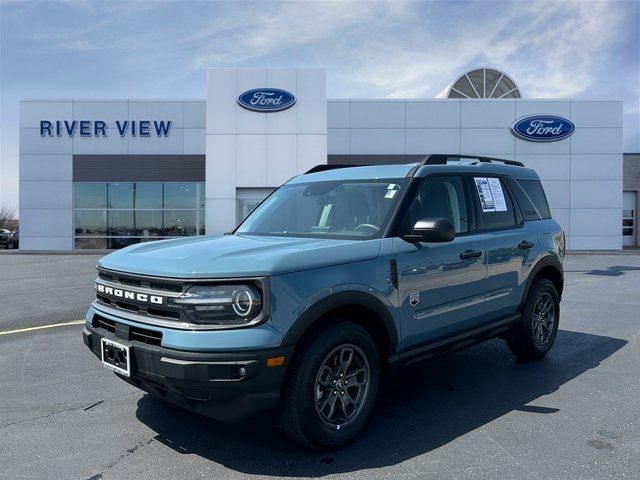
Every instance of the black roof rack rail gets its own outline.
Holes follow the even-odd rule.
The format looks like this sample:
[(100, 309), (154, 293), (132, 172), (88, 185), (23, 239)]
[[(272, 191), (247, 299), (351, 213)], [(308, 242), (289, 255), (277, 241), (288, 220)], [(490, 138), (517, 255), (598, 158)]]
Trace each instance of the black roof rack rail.
[(451, 160), (460, 160), (467, 159), (474, 160), (478, 162), (487, 163), (499, 162), (506, 165), (522, 167), (526, 166), (522, 162), (492, 157), (470, 155), (452, 154), (434, 154), (430, 155), (427, 155), (415, 166), (407, 173), (406, 178), (412, 178), (419, 168), (425, 165), (446, 165)]
[(341, 165), (343, 164), (335, 165), (321, 164), (315, 166), (309, 170), (304, 173), (304, 175), (314, 173), (320, 172), (342, 168), (359, 167), (363, 165)]

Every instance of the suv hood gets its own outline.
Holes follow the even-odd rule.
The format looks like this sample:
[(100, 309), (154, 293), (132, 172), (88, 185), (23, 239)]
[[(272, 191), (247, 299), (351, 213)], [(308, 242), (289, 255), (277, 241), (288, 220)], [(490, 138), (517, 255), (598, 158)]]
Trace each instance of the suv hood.
[(124, 272), (135, 273), (153, 276), (183, 278), (220, 278), (273, 275), (375, 258), (379, 254), (381, 239), (365, 240), (350, 240), (238, 235), (219, 235), (152, 242), (134, 245), (110, 254), (98, 261), (98, 267)]

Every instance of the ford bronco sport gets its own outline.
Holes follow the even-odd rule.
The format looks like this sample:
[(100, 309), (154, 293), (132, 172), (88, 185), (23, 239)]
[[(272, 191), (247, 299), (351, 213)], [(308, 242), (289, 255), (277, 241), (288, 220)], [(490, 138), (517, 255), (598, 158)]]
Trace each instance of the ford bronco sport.
[(363, 428), (372, 409), (383, 371), (496, 337), (504, 338), (509, 349), (520, 359), (537, 359), (548, 353), (556, 339), (563, 282), (564, 233), (551, 214), (537, 173), (514, 161), (454, 155), (429, 155), (419, 164), (334, 168), (325, 166), (291, 179), (267, 198), (230, 234), (172, 240), (135, 245), (113, 253), (99, 260), (96, 297), (88, 311), (83, 340), (105, 366), (130, 383), (158, 397), (213, 418), (229, 422), (278, 406), (283, 428), (293, 439), (316, 448), (338, 447), (354, 438)]

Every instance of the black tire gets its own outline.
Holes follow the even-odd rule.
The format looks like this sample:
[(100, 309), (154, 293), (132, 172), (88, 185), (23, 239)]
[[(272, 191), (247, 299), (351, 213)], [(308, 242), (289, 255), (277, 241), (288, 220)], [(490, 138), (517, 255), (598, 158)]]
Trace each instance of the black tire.
[[(537, 281), (531, 288), (523, 309), (523, 317), (520, 323), (506, 340), (509, 349), (518, 359), (524, 361), (542, 358), (548, 353), (554, 344), (558, 329), (560, 316), (559, 297), (554, 284), (549, 280), (544, 278)], [(548, 305), (547, 314), (552, 313), (553, 323), (549, 326), (549, 319), (540, 319), (540, 308), (544, 309), (544, 305)]]
[[(286, 433), (298, 442), (315, 449), (328, 449), (340, 447), (352, 440), (362, 431), (371, 412), (380, 385), (380, 355), (374, 341), (366, 330), (353, 322), (339, 321), (319, 334), (307, 336), (307, 340), (297, 346), (297, 353), (289, 367), (283, 388), (280, 412), (282, 426)], [(339, 376), (340, 368), (322, 368), (326, 365), (338, 365), (333, 361), (348, 357), (351, 348), (353, 356), (344, 376)], [(333, 412), (331, 422), (327, 420), (329, 412)], [(368, 368), (368, 376), (361, 370)], [(349, 378), (353, 379), (351, 385), (347, 386)], [(359, 371), (358, 376), (353, 376), (354, 371)], [(368, 381), (364, 390), (364, 380)], [(336, 406), (332, 410), (331, 401)]]

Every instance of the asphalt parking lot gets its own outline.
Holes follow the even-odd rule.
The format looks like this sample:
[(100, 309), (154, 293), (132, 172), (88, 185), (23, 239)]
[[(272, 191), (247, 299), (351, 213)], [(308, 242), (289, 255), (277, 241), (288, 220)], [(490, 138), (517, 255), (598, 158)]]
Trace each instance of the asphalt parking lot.
[(96, 255), (0, 255), (0, 478), (111, 479), (281, 478), (312, 477), (372, 479), (377, 478), (569, 479), (640, 478), (640, 255), (571, 255), (565, 262), (566, 284), (557, 343), (546, 359), (531, 363), (516, 363), (500, 339), (418, 365), (386, 379), (367, 431), (353, 444), (334, 452), (312, 452), (293, 443), (278, 428), (271, 414), (231, 427), (211, 421), (143, 394), (105, 369), (83, 345), (79, 325), (7, 334), (1, 332), (80, 319), (92, 297)]

